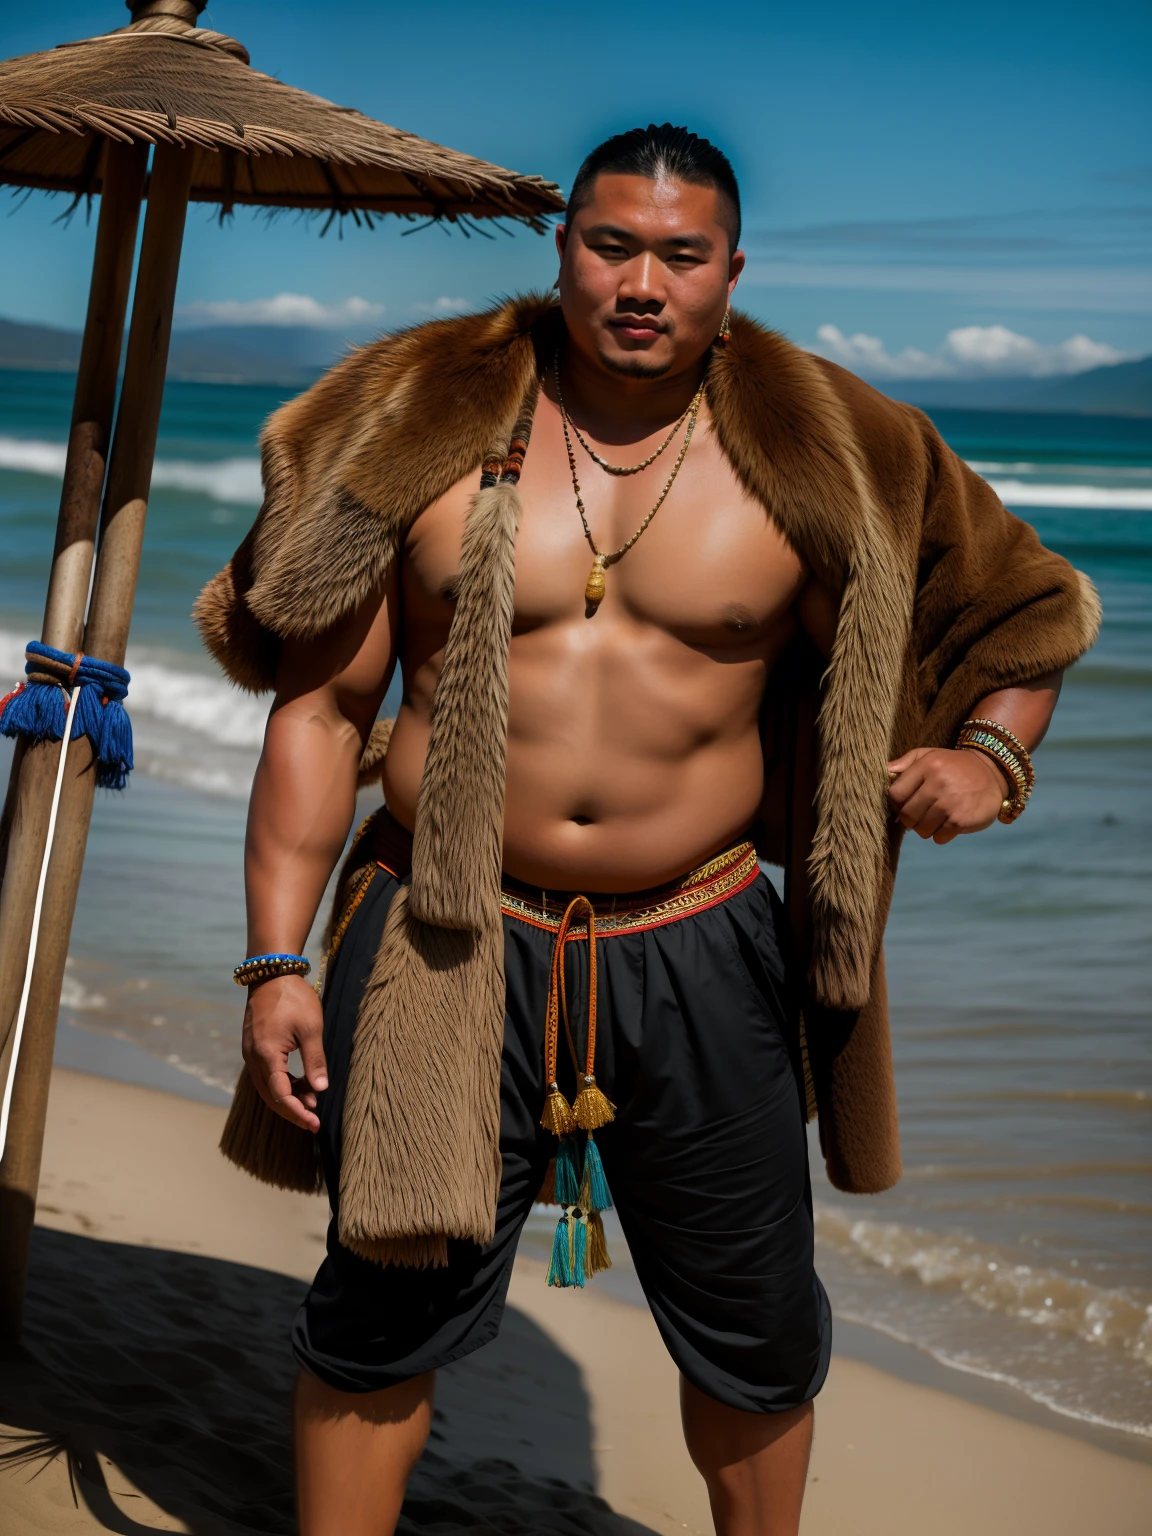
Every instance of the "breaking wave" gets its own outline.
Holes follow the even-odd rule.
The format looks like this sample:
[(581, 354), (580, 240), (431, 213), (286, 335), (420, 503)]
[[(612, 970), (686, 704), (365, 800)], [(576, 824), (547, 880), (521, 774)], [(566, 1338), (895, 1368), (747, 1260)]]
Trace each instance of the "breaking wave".
[(1152, 1298), (1131, 1289), (1101, 1287), (1086, 1279), (1012, 1259), (992, 1246), (965, 1235), (939, 1233), (894, 1222), (855, 1218), (835, 1208), (818, 1206), (816, 1223), (819, 1239), (835, 1249), (865, 1260), (891, 1274), (906, 1277), (934, 1290), (954, 1290), (983, 1310), (1075, 1337), (1089, 1344), (1114, 1347), (1141, 1365), (1152, 1365)]
[[(259, 505), (262, 499), (259, 458), (238, 456), (215, 461), (197, 461), (159, 458), (154, 462), (152, 486), (199, 493), (219, 502), (243, 505)], [(0, 436), (0, 468), (59, 478), (63, 476), (66, 453), (65, 444), (41, 440)]]
[(1003, 502), (1010, 507), (1058, 508), (1065, 509), (1152, 510), (1152, 488), (1131, 488), (1069, 483), (1040, 483), (1009, 479), (989, 478), (989, 483)]
[[(133, 718), (144, 714), (226, 746), (256, 748), (261, 746), (269, 701), (243, 694), (224, 680), (147, 659), (147, 654), (129, 649), (126, 662), (131, 678), (127, 707)], [(24, 676), (25, 639), (10, 632), (0, 631), (0, 677), (6, 685)]]

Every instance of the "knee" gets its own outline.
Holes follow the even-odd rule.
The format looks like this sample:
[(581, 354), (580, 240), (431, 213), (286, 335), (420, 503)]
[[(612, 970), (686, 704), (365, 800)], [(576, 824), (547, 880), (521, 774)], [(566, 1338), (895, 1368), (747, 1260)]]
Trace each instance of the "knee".
[(332, 1387), (307, 1371), (302, 1370), (298, 1374), (295, 1395), (295, 1414), (298, 1421), (317, 1425), (357, 1424), (369, 1428), (392, 1427), (393, 1431), (406, 1429), (417, 1435), (426, 1421), (430, 1423), (435, 1384), (435, 1371), (428, 1371), (390, 1387), (368, 1392), (349, 1392)]
[(297, 1505), (301, 1536), (392, 1536), (400, 1514), (407, 1480), (423, 1448), (431, 1422), (435, 1373), (429, 1372), (392, 1387), (364, 1394), (341, 1392), (303, 1372), (298, 1379), (295, 1397), (295, 1434)]
[(803, 1448), (805, 1456), (811, 1441), (814, 1412), (811, 1401), (787, 1410), (758, 1413), (737, 1409), (710, 1397), (681, 1377), (681, 1410), (686, 1444), (691, 1459), (711, 1489), (739, 1485), (765, 1456), (777, 1460), (783, 1452)]

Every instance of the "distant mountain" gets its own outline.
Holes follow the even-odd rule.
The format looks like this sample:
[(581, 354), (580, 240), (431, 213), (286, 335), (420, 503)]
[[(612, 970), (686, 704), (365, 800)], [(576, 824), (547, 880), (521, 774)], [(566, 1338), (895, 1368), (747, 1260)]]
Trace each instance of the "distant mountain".
[[(877, 381), (889, 396), (928, 408), (1152, 416), (1152, 356), (1134, 362), (1099, 368), (1059, 379), (1009, 378)], [(347, 351), (353, 339), (342, 332), (305, 327), (249, 326), (217, 326), (173, 332), (168, 369), (169, 377), (233, 382), (253, 382), (304, 386)], [(68, 370), (77, 367), (81, 335), (63, 329), (0, 319), (0, 368)]]
[(305, 327), (250, 326), (218, 326), (173, 332), (167, 373), (172, 377), (214, 379), (230, 382), (263, 382), (281, 384), (306, 384), (347, 351), (350, 342), (342, 333)]
[(880, 390), (893, 398), (926, 408), (1017, 410), (1025, 408), (1019, 403), (1030, 394), (1036, 383), (1035, 379), (1014, 377), (989, 379), (893, 380), (869, 380)]
[(1094, 369), (1078, 375), (1045, 382), (1036, 392), (1028, 409), (1083, 412), (1097, 414), (1152, 416), (1152, 355), (1132, 362)]
[(80, 352), (80, 334), (52, 327), (0, 319), (0, 367), (55, 370), (68, 370), (77, 368)]
[(1152, 417), (1152, 356), (1132, 362), (1102, 367), (1058, 379), (1004, 378), (951, 380), (892, 380), (879, 382), (878, 387), (893, 398), (927, 408), (972, 409)]
[[(306, 385), (347, 350), (350, 340), (340, 332), (301, 327), (248, 326), (218, 327), (174, 331), (170, 347), (168, 371), (169, 377), (244, 382)], [(52, 327), (0, 319), (0, 369), (74, 370), (79, 362), (81, 334)]]

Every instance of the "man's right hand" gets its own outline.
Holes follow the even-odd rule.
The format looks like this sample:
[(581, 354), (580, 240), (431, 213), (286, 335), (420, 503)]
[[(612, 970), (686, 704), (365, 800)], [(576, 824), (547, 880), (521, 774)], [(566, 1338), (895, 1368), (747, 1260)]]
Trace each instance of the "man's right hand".
[[(319, 1129), (316, 1094), (328, 1086), (322, 1039), (323, 1017), (320, 1001), (312, 986), (301, 976), (289, 975), (268, 980), (249, 990), (243, 1022), (243, 1057), (255, 1087), (269, 1107), (292, 1124), (316, 1134)], [(304, 1072), (302, 1078), (293, 1078), (288, 1071), (289, 1056), (299, 1048)]]

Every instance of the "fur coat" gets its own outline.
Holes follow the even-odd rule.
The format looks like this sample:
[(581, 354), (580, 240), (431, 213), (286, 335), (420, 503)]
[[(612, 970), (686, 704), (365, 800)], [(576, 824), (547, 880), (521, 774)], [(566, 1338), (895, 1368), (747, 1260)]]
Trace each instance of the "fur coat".
[[(781, 658), (764, 704), (765, 801), (756, 839), (762, 856), (784, 865), (793, 959), (803, 991), (801, 1052), (831, 1182), (845, 1191), (879, 1192), (901, 1175), (881, 940), (901, 841), (886, 802), (888, 760), (917, 745), (947, 746), (980, 698), (1074, 662), (1093, 642), (1100, 618), (1094, 591), (949, 450), (928, 418), (735, 313), (730, 341), (709, 359), (706, 394), (715, 432), (739, 479), (819, 579), (841, 597), (834, 647), (826, 662), (801, 638)], [(340, 1211), (342, 1242), (378, 1262), (444, 1263), (448, 1236), (484, 1243), (492, 1235), (499, 1176), (499, 1069), (504, 1009), (500, 897), (509, 648), (520, 493), (488, 469), (466, 521), (458, 598), (433, 705), (431, 739), (418, 803), (411, 876), (393, 903), (359, 1016), (346, 1106)], [(418, 514), (464, 476), (505, 463), (513, 436), (527, 437), (539, 382), (563, 330), (554, 300), (530, 296), (481, 314), (428, 323), (358, 350), (270, 418), (261, 440), (265, 500), (249, 536), (200, 596), (195, 614), (208, 647), (234, 682), (254, 692), (273, 688), (281, 639), (316, 637), (376, 589)], [(268, 1112), (243, 1075), (223, 1146), (232, 1159), (272, 1182), (315, 1189), (319, 1178), (313, 1139)]]

